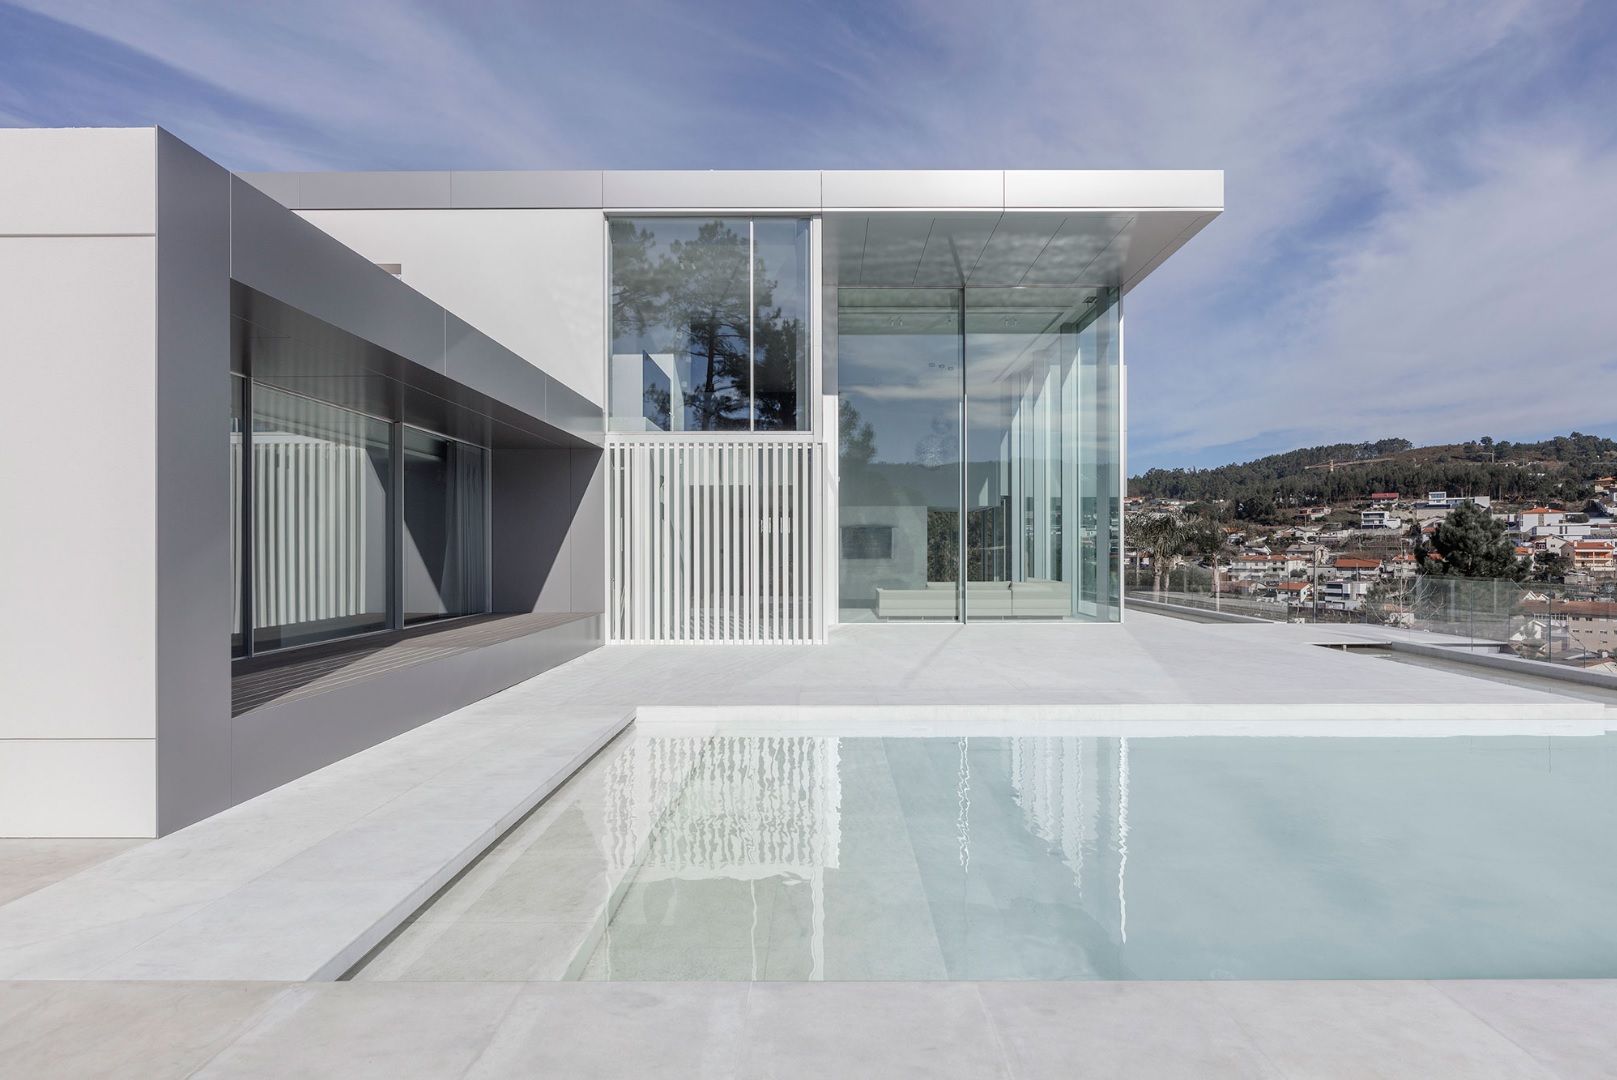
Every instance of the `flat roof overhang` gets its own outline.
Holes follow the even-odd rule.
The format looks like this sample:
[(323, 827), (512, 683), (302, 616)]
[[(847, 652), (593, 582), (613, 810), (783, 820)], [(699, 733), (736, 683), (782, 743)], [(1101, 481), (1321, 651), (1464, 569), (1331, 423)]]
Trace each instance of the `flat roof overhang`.
[(827, 284), (928, 286), (1109, 285), (1128, 290), (1223, 211), (1223, 172), (1216, 170), (718, 170), (710, 171), (451, 171), (246, 174), (243, 178), (292, 209), (597, 209), (609, 214), (792, 213), (824, 215)]
[(824, 263), (826, 285), (874, 287), (959, 287), (1106, 286), (1128, 291), (1216, 217), (1217, 211), (1180, 210), (1044, 211), (1009, 210), (997, 212), (944, 212), (911, 211), (827, 212), (824, 216)]

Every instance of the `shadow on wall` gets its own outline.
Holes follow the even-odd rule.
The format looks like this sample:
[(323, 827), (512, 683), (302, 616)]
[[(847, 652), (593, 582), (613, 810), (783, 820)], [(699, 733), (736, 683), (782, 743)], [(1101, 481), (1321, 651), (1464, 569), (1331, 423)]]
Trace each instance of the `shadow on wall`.
[(600, 612), (604, 595), (604, 512), (602, 452), (596, 449), (495, 449), (492, 462), (492, 521), (493, 611), (502, 612)]

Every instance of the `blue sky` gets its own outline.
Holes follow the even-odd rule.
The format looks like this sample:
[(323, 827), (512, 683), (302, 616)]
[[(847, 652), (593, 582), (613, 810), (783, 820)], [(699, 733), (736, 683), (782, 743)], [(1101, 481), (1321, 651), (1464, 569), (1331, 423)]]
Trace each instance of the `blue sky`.
[(1054, 0), (922, 0), (901, 4), (323, 3), (254, 3), (56, 2), (0, 5), (0, 125), (162, 124), (230, 168), (1182, 167), (1226, 169), (1227, 212), (1128, 298), (1132, 466), (1211, 465), (1302, 445), (1398, 435), (1423, 442), (1489, 435), (1517, 439), (1573, 430), (1617, 434), (1617, 3), (1552, 0), (1321, 4), (1188, 0), (1126, 4)]

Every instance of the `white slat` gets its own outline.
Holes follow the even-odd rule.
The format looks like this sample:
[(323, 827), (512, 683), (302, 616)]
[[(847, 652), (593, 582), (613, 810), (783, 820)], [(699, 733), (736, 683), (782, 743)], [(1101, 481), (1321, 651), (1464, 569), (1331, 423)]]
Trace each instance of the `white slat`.
[(821, 520), (822, 472), (815, 445), (805, 441), (770, 442), (709, 436), (615, 440), (608, 446), (609, 639), (619, 643), (807, 643), (823, 641), (825, 620), (819, 608), (821, 546), (816, 529)]

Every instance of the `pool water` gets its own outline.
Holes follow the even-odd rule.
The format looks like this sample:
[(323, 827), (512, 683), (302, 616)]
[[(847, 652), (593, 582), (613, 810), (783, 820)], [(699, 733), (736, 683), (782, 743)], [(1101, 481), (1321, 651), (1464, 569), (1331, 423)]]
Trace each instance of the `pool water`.
[(356, 976), (362, 978), (571, 978), (624, 980), (1387, 979), (1617, 976), (1617, 766), (1613, 736), (1343, 737), (827, 737), (815, 735), (661, 736), (653, 727), (623, 736), (422, 912)]

